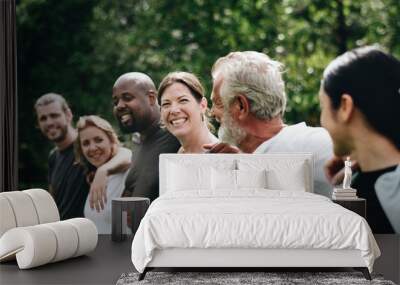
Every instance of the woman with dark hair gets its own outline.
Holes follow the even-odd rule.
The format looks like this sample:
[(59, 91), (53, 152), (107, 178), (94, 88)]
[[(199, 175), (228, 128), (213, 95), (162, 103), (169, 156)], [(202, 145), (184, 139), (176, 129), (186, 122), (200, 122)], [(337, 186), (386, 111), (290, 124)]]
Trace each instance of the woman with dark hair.
[(178, 153), (204, 153), (203, 144), (215, 144), (219, 140), (211, 133), (206, 114), (207, 112), (207, 100), (204, 95), (204, 89), (197, 77), (193, 74), (186, 72), (174, 72), (167, 75), (162, 81), (159, 87), (158, 93), (161, 110), (161, 116), (162, 122), (168, 130), (171, 133), (180, 141), (181, 147)]
[(349, 156), (358, 162), (360, 171), (353, 181), (352, 187), (358, 190), (358, 195), (367, 200), (367, 219), (374, 233), (400, 233), (400, 126), (399, 122), (400, 98), (400, 61), (389, 54), (374, 46), (370, 46), (352, 50), (338, 57), (330, 63), (324, 72), (320, 90), (321, 114), (321, 123), (328, 131), (333, 139), (335, 155), (340, 158)]
[[(123, 148), (121, 147), (116, 133), (110, 124), (105, 120), (97, 116), (92, 115), (88, 116), (82, 116), (78, 121), (77, 126), (78, 136), (75, 142), (75, 151), (76, 161), (84, 166), (88, 182), (92, 183), (94, 175), (99, 168), (117, 154)], [(121, 197), (123, 191), (125, 186), (125, 181), (130, 163), (131, 159), (131, 151), (125, 149), (124, 151), (130, 154), (125, 157), (124, 166), (126, 166), (107, 177), (107, 183), (106, 192), (109, 202), (105, 205), (102, 211), (91, 209), (89, 203), (89, 196), (86, 202), (84, 210), (84, 216), (94, 222), (98, 230), (99, 234), (111, 234), (111, 202), (112, 198)]]

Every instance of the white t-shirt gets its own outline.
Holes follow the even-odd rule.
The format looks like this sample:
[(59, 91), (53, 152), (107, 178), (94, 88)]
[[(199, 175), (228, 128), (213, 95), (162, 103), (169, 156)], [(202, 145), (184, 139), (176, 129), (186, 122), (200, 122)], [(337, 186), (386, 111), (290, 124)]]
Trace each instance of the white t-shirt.
[(314, 165), (314, 193), (323, 195), (330, 198), (332, 195), (333, 186), (328, 182), (324, 173), (324, 165), (327, 160), (333, 158), (333, 150), (332, 141), (328, 132), (324, 128), (318, 127), (308, 127), (304, 122), (285, 127), (275, 136), (261, 144), (254, 152), (255, 154), (291, 152), (308, 152), (313, 153)]
[(112, 214), (112, 199), (115, 198), (121, 197), (122, 194), (125, 187), (125, 180), (128, 173), (129, 169), (124, 172), (119, 173), (108, 176), (106, 192), (107, 190), (107, 202), (104, 209), (99, 212), (95, 209), (91, 210), (89, 202), (89, 195), (87, 199), (84, 210), (84, 216), (94, 222), (97, 228), (99, 234), (111, 234)]

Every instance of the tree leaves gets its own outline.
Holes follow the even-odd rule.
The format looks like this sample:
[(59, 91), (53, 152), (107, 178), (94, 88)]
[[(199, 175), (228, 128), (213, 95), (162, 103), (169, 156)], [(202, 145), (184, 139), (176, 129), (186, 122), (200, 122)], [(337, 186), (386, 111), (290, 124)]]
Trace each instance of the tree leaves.
[(131, 71), (140, 71), (149, 74), (157, 84), (169, 71), (182, 70), (193, 72), (199, 76), (210, 94), (211, 86), (210, 68), (217, 58), (235, 50), (253, 50), (262, 51), (285, 64), (286, 91), (289, 98), (285, 119), (289, 123), (304, 121), (317, 126), (319, 122), (318, 90), (323, 69), (345, 47), (349, 49), (365, 44), (380, 43), (395, 55), (400, 56), (400, 23), (398, 19), (400, 4), (399, 0), (371, 0), (361, 1), (339, 0), (285, 0), (281, 1), (263, 0), (198, 0), (190, 1), (128, 0), (124, 1), (90, 0), (47, 1), (41, 0), (20, 0), (17, 8), (18, 69), (20, 145), (20, 183), (22, 188), (46, 185), (47, 153), (51, 146), (43, 147), (45, 140), (34, 126), (35, 117), (32, 108), (35, 101), (42, 94), (52, 91), (62, 93), (71, 104), (76, 120), (80, 115), (99, 114), (117, 126), (111, 112), (111, 89), (118, 75)]

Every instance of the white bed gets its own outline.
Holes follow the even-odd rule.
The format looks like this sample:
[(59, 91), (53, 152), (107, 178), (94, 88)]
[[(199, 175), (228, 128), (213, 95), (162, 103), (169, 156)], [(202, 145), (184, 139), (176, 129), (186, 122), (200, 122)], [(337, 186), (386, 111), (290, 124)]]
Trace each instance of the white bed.
[(132, 243), (132, 262), (143, 278), (148, 269), (156, 267), (335, 267), (346, 267), (365, 268), (363, 272), (367, 279), (372, 271), (374, 260), (381, 254), (367, 222), (360, 216), (334, 203), (327, 198), (313, 193), (313, 163), (311, 154), (285, 154), (251, 155), (208, 154), (196, 155), (162, 154), (160, 158), (160, 197), (152, 203), (141, 223)]

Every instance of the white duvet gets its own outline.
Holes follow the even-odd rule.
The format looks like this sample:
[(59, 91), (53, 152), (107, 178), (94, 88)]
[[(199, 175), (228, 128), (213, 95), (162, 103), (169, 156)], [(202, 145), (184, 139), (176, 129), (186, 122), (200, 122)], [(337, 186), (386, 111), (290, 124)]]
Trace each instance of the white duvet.
[(372, 271), (374, 261), (380, 254), (379, 249), (367, 223), (362, 217), (334, 203), (327, 198), (319, 195), (303, 192), (261, 190), (257, 189), (250, 189), (231, 192), (210, 193), (194, 191), (174, 192), (165, 194), (154, 201), (151, 205), (141, 223), (132, 243), (132, 261), (136, 269), (141, 273), (152, 258), (155, 249), (176, 248), (271, 248), (278, 249), (282, 248), (299, 249), (359, 249), (367, 267)]

